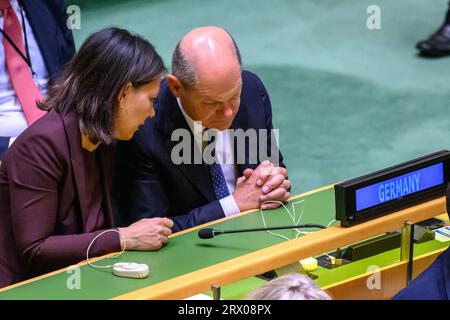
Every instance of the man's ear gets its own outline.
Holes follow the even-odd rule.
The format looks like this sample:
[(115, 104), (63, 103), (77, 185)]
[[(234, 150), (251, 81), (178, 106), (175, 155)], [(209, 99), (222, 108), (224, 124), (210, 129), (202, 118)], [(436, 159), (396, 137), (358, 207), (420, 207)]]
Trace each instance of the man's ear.
[(168, 75), (167, 78), (167, 82), (170, 90), (175, 97), (180, 97), (182, 93), (183, 89), (183, 87), (181, 83), (177, 77), (173, 75)]

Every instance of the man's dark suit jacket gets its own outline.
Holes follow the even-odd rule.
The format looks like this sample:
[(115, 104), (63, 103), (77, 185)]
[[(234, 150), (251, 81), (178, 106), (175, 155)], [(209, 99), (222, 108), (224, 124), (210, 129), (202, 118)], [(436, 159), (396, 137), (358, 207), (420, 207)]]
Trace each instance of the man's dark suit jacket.
[(68, 17), (66, 11), (66, 7), (63, 0), (20, 0), (40, 50), (51, 81), (55, 80), (63, 65), (71, 59), (75, 52), (75, 46), (71, 30), (68, 29), (66, 23)]
[[(93, 218), (88, 210), (89, 198), (86, 188), (86, 174), (78, 118), (71, 113), (64, 115), (52, 111), (38, 120), (21, 134), (8, 151), (0, 167), (0, 288), (27, 278), (65, 267), (86, 259), (86, 249), (91, 242), (101, 231), (99, 227), (110, 228), (113, 224), (111, 204), (112, 160), (114, 153), (110, 147), (101, 146), (97, 149), (103, 185), (98, 187), (103, 189), (103, 212), (104, 224), (99, 226), (99, 212), (93, 213), (98, 216)], [(101, 236), (91, 248), (90, 256), (96, 256), (120, 250), (120, 240), (117, 232), (108, 232)]]
[[(163, 81), (155, 104), (156, 116), (148, 120), (140, 129), (132, 141), (117, 144), (116, 171), (116, 179), (114, 185), (114, 204), (116, 220), (120, 225), (125, 225), (143, 218), (162, 217), (168, 217), (174, 220), (174, 232), (224, 217), (224, 212), (214, 193), (207, 164), (174, 164), (171, 159), (172, 148), (180, 142), (171, 140), (171, 134), (175, 129), (182, 128), (192, 134), (175, 98), (168, 87), (167, 82)], [(239, 110), (232, 124), (231, 129), (272, 129), (272, 111), (269, 96), (261, 80), (254, 74), (244, 70), (242, 74), (243, 85)], [(255, 164), (249, 163), (249, 146), (246, 140), (245, 148), (246, 152), (245, 163), (237, 165), (238, 176), (242, 176), (243, 172), (246, 168), (254, 168), (265, 159), (259, 159), (259, 154)], [(269, 134), (267, 140), (262, 142), (270, 148), (275, 139)], [(284, 166), (282, 157), (277, 148), (280, 166)], [(196, 144), (192, 141), (192, 147)], [(235, 149), (235, 158), (237, 153)]]
[[(405, 288), (398, 293), (393, 299), (398, 300), (450, 300), (450, 248), (449, 248), (438, 256), (434, 262)], [(446, 198), (447, 212), (450, 212), (450, 185), (449, 183), (446, 193)]]
[(438, 256), (434, 262), (405, 288), (398, 293), (393, 299), (396, 300), (449, 300), (450, 296), (450, 248), (449, 248)]
[[(71, 30), (67, 28), (66, 23), (67, 19), (66, 8), (63, 0), (18, 0), (23, 8), (36, 40), (42, 56), (49, 76), (49, 85), (56, 79), (64, 65), (71, 59), (75, 52), (75, 46)], [(7, 150), (9, 143), (9, 137), (0, 137), (0, 160), (2, 160), (4, 152)], [(0, 54), (4, 54), (2, 51)]]

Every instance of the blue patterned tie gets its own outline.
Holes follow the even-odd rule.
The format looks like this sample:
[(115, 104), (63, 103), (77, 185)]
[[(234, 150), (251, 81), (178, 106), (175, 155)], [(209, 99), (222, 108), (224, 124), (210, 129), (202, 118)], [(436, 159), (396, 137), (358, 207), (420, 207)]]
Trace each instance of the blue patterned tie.
[[(212, 183), (216, 197), (219, 200), (230, 195), (223, 172), (219, 163), (215, 163), (217, 162), (215, 161), (209, 166)], [(215, 158), (215, 150), (213, 150), (212, 154)]]

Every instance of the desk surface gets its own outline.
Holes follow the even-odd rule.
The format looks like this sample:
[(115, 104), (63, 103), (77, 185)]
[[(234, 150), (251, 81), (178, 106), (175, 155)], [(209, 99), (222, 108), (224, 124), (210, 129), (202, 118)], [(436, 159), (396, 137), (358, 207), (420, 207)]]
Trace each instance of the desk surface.
[[(71, 275), (65, 271), (1, 292), (0, 299), (110, 299), (143, 288), (210, 266), (286, 241), (282, 239), (264, 232), (246, 233), (222, 236), (207, 240), (198, 239), (197, 229), (189, 232), (172, 237), (166, 246), (156, 252), (126, 252), (117, 259), (107, 259), (95, 263), (99, 265), (107, 265), (117, 262), (130, 262), (145, 263), (150, 266), (150, 276), (145, 279), (127, 279), (114, 276), (110, 270), (95, 269), (87, 265), (80, 266), (81, 284), (81, 289), (68, 290), (66, 283)], [(302, 199), (306, 200), (302, 204), (296, 205), (297, 218), (304, 207), (301, 223), (315, 223), (328, 224), (334, 217), (334, 188), (329, 188), (324, 190), (306, 195), (291, 201), (287, 207), (292, 211), (292, 204)], [(222, 221), (213, 226), (218, 229), (233, 229), (263, 227), (262, 217), (260, 211), (255, 211), (235, 218)], [(287, 225), (292, 224), (292, 220), (284, 208), (274, 210), (264, 211), (264, 217), (268, 226)], [(295, 236), (294, 230), (276, 232), (290, 238)]]
[[(181, 298), (207, 290), (206, 284), (213, 280), (223, 285), (255, 275), (301, 258), (321, 253), (320, 248), (324, 251), (334, 249), (333, 244), (340, 246), (350, 237), (356, 241), (364, 239), (365, 234), (360, 231), (369, 229), (369, 237), (395, 228), (381, 218), (376, 221), (369, 221), (366, 226), (347, 228), (333, 227), (315, 234), (307, 235), (303, 238), (288, 242), (281, 238), (262, 232), (224, 235), (208, 240), (198, 239), (197, 230), (190, 230), (173, 236), (167, 245), (157, 252), (126, 252), (118, 258), (97, 261), (98, 265), (107, 265), (122, 261), (145, 263), (150, 266), (150, 276), (145, 279), (130, 279), (115, 277), (110, 270), (96, 269), (80, 263), (81, 289), (67, 289), (67, 282), (72, 274), (62, 270), (51, 275), (0, 291), (0, 299), (99, 299), (126, 298)], [(293, 215), (292, 204), (296, 209), (296, 220), (303, 213), (300, 223), (318, 223), (326, 225), (333, 220), (335, 213), (333, 187), (328, 187), (304, 194), (290, 201), (288, 207)], [(405, 218), (419, 221), (445, 212), (445, 202), (443, 198), (392, 215), (398, 222)], [(214, 228), (225, 230), (263, 226), (261, 211), (254, 211), (214, 223)], [(319, 283), (323, 286), (351, 275), (365, 267), (363, 263), (356, 263), (333, 272), (333, 277), (327, 272), (322, 272)], [(293, 224), (292, 219), (283, 208), (263, 212), (267, 227)], [(394, 250), (380, 260), (378, 256), (377, 264), (381, 267), (399, 255)], [(291, 239), (295, 237), (295, 230), (276, 232)], [(208, 278), (202, 283), (196, 282), (199, 277)], [(269, 259), (268, 254), (275, 252), (270, 262), (266, 263)], [(424, 250), (433, 250), (436, 246), (428, 249), (425, 245)], [(258, 261), (252, 264), (248, 261), (253, 259)], [(177, 290), (188, 285), (188, 289)], [(212, 269), (219, 265), (222, 269)], [(277, 250), (284, 253), (277, 254)]]

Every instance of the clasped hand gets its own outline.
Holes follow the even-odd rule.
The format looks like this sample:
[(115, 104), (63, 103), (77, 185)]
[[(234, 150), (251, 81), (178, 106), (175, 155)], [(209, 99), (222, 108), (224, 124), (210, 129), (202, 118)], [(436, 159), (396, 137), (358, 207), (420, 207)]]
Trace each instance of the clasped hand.
[[(247, 169), (243, 172), (243, 176), (237, 179), (236, 188), (233, 194), (233, 196), (241, 212), (242, 211), (259, 208), (266, 209), (273, 209), (279, 207), (281, 204), (277, 202), (284, 202), (291, 197), (289, 190), (291, 187), (291, 183), (288, 178), (288, 172), (286, 168), (280, 167), (276, 167), (269, 161), (264, 161), (255, 169)], [(264, 203), (270, 201), (278, 201), (269, 203)]]

